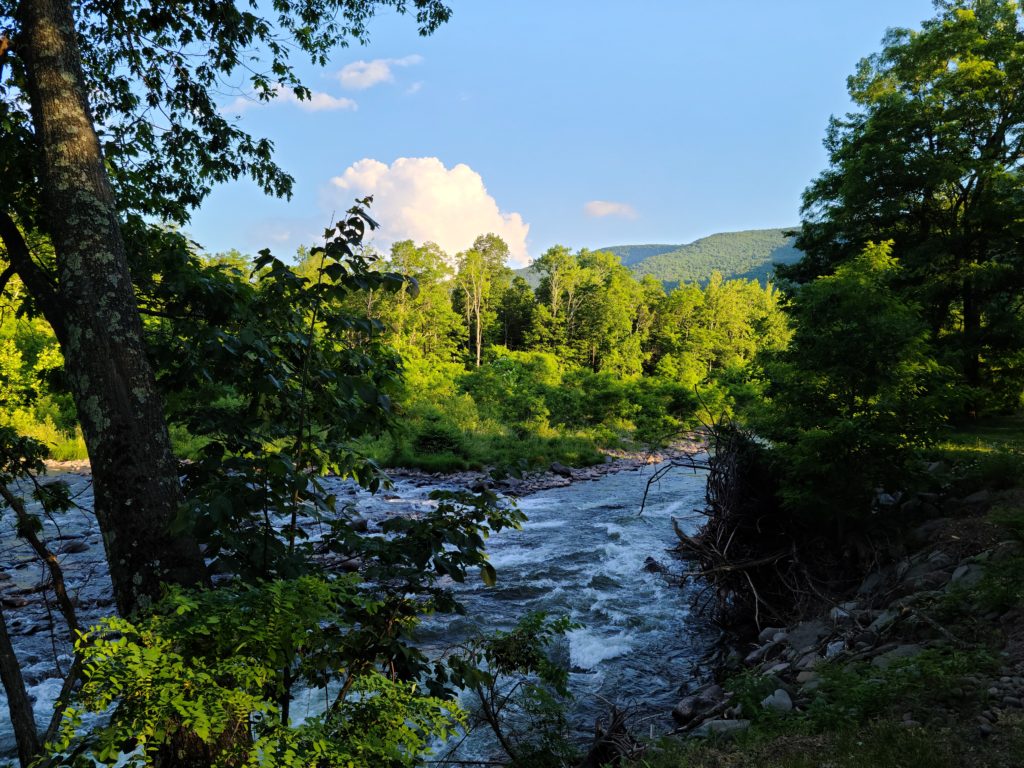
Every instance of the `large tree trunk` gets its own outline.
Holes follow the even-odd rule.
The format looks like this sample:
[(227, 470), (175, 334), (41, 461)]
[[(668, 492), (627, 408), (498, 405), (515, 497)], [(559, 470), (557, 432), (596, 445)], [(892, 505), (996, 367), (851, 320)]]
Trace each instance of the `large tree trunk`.
[(18, 51), (26, 63), (33, 122), (41, 157), (40, 174), (57, 263), (56, 312), (65, 364), (92, 466), (96, 513), (102, 531), (118, 609), (126, 615), (158, 595), (161, 581), (192, 584), (204, 579), (204, 566), (196, 543), (189, 537), (172, 536), (167, 528), (179, 509), (179, 480), (155, 380), (143, 347), (141, 326), (114, 199), (88, 105), (71, 4), (68, 0), (23, 0), (18, 11), (21, 24)]
[(41, 746), (31, 704), (28, 698), (18, 661), (15, 655), (8, 633), (2, 606), (0, 606), (0, 678), (7, 695), (9, 712), (14, 732), (20, 764), (23, 768), (27, 768), (33, 759), (39, 754)]

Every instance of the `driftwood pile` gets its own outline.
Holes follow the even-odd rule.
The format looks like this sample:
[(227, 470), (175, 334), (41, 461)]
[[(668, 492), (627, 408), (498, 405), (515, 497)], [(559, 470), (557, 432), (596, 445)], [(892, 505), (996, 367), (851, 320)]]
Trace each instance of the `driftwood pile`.
[(753, 435), (732, 425), (716, 425), (708, 430), (708, 454), (675, 460), (659, 470), (660, 474), (681, 467), (708, 471), (705, 522), (695, 535), (689, 535), (676, 525), (678, 555), (695, 563), (688, 576), (706, 585), (698, 598), (701, 606), (721, 627), (741, 636), (755, 636), (765, 625), (785, 623), (793, 617), (812, 612), (845, 581), (857, 572), (843, 550), (819, 528), (785, 512), (778, 501), (777, 485), (767, 458), (768, 453)]

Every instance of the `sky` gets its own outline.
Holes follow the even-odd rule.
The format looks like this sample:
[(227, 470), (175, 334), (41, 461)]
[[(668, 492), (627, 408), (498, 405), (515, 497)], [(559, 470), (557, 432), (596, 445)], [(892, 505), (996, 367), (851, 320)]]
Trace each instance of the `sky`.
[(861, 58), (876, 51), (888, 27), (914, 27), (934, 13), (930, 0), (618, 0), (449, 0), (454, 17), (431, 37), (419, 38), (413, 18), (386, 12), (372, 22), (370, 44), (339, 50), (326, 68), (300, 67), (314, 99), (301, 103), (288, 91), (270, 105), (225, 93), (222, 109), (246, 130), (274, 141), (277, 161), (296, 179), (291, 200), (270, 199), (248, 180), (219, 187), (194, 215), (188, 233), (208, 251), (271, 249), (282, 257), (313, 243), (358, 197), (374, 194), (372, 214), (381, 224), (373, 244), (384, 250), (396, 239), (433, 240), (451, 254), (468, 247), (479, 233), (496, 232), (509, 242), (512, 266), (522, 266), (556, 243), (575, 248), (642, 243), (685, 243), (716, 232), (792, 226), (799, 221), (800, 193), (828, 162), (822, 143), (829, 116), (850, 110), (845, 81)]

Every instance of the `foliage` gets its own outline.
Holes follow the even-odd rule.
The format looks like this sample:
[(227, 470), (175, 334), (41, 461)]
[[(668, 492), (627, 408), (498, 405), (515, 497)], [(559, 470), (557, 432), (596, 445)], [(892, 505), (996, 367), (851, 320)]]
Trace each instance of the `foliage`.
[(804, 711), (784, 714), (765, 708), (760, 702), (778, 686), (774, 678), (747, 671), (730, 679), (726, 684), (746, 717), (755, 721), (755, 730), (765, 733), (795, 732), (810, 733), (836, 732), (903, 711), (925, 712), (949, 698), (951, 692), (961, 688), (963, 676), (995, 667), (995, 661), (988, 651), (980, 649), (966, 650), (928, 649), (911, 658), (899, 659), (883, 669), (868, 662), (847, 662), (818, 665), (815, 670), (819, 676), (813, 696)]
[(12, 277), (0, 299), (0, 423), (14, 428), (21, 434), (31, 437), (47, 445), (52, 458), (61, 459), (85, 458), (85, 451), (74, 408), (63, 376), (63, 359), (53, 332), (43, 319), (27, 315), (27, 295), (19, 279)]
[[(913, 305), (906, 304), (891, 286), (900, 274), (900, 265), (891, 255), (889, 244), (870, 245), (862, 255), (828, 275), (804, 286), (794, 295), (790, 312), (796, 328), (788, 348), (767, 357), (764, 363), (768, 403), (751, 417), (758, 433), (772, 443), (771, 455), (780, 480), (783, 500), (791, 510), (842, 525), (843, 520), (861, 518), (869, 513), (875, 487), (900, 488), (916, 448), (932, 440), (945, 412), (942, 370), (930, 355), (925, 328)], [(831, 511), (827, 519), (819, 518), (823, 504)]]
[(803, 282), (855, 259), (868, 240), (893, 240), (893, 253), (905, 267), (893, 288), (902, 299), (920, 306), (939, 360), (952, 369), (967, 387), (967, 409), (1013, 409), (1019, 406), (1024, 373), (1019, 352), (1024, 333), (1019, 296), (1024, 285), (1020, 249), (1024, 179), (1018, 171), (1024, 152), (1020, 106), (1024, 73), (1024, 33), (1018, 4), (1009, 0), (974, 0), (937, 4), (938, 13), (918, 30), (891, 29), (880, 52), (862, 61), (848, 83), (856, 112), (831, 121), (825, 143), (831, 164), (804, 193), (802, 230), (797, 244), (808, 256), (784, 272)]
[[(77, 32), (89, 44), (82, 47), (86, 85), (105, 157), (121, 208), (181, 223), (216, 184), (248, 175), (270, 195), (290, 195), (292, 178), (272, 161), (272, 143), (244, 132), (231, 113), (217, 104), (225, 83), (237, 82), (240, 74), (248, 86), (239, 92), (257, 101), (269, 101), (288, 90), (300, 99), (309, 99), (312, 91), (297, 76), (292, 58), (302, 55), (322, 67), (334, 49), (368, 38), (368, 24), (378, 11), (414, 11), (420, 34), (428, 35), (448, 20), (452, 12), (438, 0), (393, 0), (284, 2), (258, 9), (230, 0), (179, 3), (172, 14), (141, 0), (113, 3), (96, 0), (75, 5)], [(5, 130), (2, 155), (10, 184), (9, 197), (27, 202), (26, 186), (36, 183), (28, 171), (30, 133)], [(16, 119), (20, 128), (25, 119), (23, 59), (14, 57), (7, 71), (16, 87), (6, 89), (1, 119)], [(17, 2), (6, 0), (0, 3), (0, 29), (13, 30), (17, 41)]]
[(949, 695), (949, 691), (960, 686), (963, 676), (994, 667), (995, 661), (986, 651), (951, 651), (928, 649), (914, 657), (893, 662), (891, 666), (881, 669), (866, 662), (840, 665), (827, 665), (821, 669), (821, 681), (814, 698), (802, 716), (812, 731), (836, 730), (850, 723), (863, 723), (891, 710), (894, 706), (925, 710)]
[[(382, 661), (372, 655), (381, 626), (372, 620), (382, 606), (363, 594), (355, 577), (324, 580), (306, 576), (295, 580), (194, 592), (173, 590), (152, 615), (133, 621), (111, 617), (84, 633), (77, 647), (84, 660), (84, 681), (74, 708), (68, 712), (55, 750), (65, 756), (62, 765), (116, 764), (126, 749), (135, 764), (157, 764), (186, 739), (195, 751), (198, 743), (207, 765), (298, 766), (409, 766), (417, 764), (433, 739), (445, 739), (465, 718), (455, 704), (422, 694), (416, 684), (393, 681), (376, 670)], [(289, 721), (288, 705), (299, 682), (309, 687), (304, 696), (333, 699), (324, 709), (299, 721)], [(81, 714), (111, 712), (108, 724), (81, 735)]]
[(570, 697), (567, 687), (569, 670), (551, 659), (551, 646), (566, 633), (581, 626), (564, 617), (551, 619), (542, 613), (531, 613), (521, 618), (511, 631), (482, 635), (463, 645), (448, 659), (448, 664), (460, 677), (464, 686), (474, 695), (480, 718), (491, 727), (514, 766), (558, 766), (567, 764), (575, 754), (568, 737), (565, 706)]
[(312, 274), (308, 278), (264, 250), (255, 262), (251, 280), (224, 262), (202, 263), (191, 253), (188, 242), (173, 232), (154, 233), (141, 225), (134, 233), (135, 272), (145, 311), (153, 317), (146, 334), (168, 405), (168, 420), (202, 441), (193, 462), (184, 468), (189, 515), (181, 522), (208, 544), (207, 555), (247, 577), (295, 577), (310, 554), (298, 519), (334, 514), (334, 499), (318, 479), (324, 475), (350, 476), (369, 488), (380, 487), (378, 467), (352, 452), (347, 442), (365, 431), (386, 424), (390, 411), (389, 389), (394, 387), (400, 363), (379, 341), (380, 323), (348, 310), (346, 302), (356, 290), (398, 289), (404, 284), (401, 276), (371, 269), (372, 256), (361, 253), (360, 244), (369, 219), (358, 205), (344, 221), (325, 233), (326, 244), (311, 250)]
[(902, 724), (884, 720), (840, 729), (836, 732), (817, 735), (784, 732), (763, 739), (741, 739), (739, 743), (727, 744), (665, 739), (653, 746), (638, 763), (638, 768), (778, 768), (881, 768), (1015, 768), (1024, 745), (1019, 718), (1007, 718), (1011, 720), (1005, 726), (1006, 739), (979, 741), (974, 735), (975, 728), (966, 725), (959, 728), (910, 728)]

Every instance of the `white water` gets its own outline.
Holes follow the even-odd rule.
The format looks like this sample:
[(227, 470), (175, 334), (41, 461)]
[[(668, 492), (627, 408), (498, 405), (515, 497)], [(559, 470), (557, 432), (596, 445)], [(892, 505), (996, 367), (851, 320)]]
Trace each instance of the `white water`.
[[(498, 571), (498, 585), (489, 588), (476, 578), (454, 588), (468, 609), (468, 616), (437, 617), (423, 627), (421, 641), (428, 648), (442, 648), (479, 630), (510, 629), (518, 618), (532, 610), (567, 616), (584, 627), (570, 632), (555, 652), (571, 669), (570, 686), (575, 696), (573, 722), (581, 734), (592, 733), (594, 719), (607, 711), (606, 701), (634, 707), (638, 717), (660, 729), (670, 726), (668, 714), (694, 676), (697, 660), (711, 642), (711, 633), (690, 615), (690, 595), (673, 574), (681, 569), (666, 551), (674, 544), (671, 517), (679, 517), (685, 530), (688, 516), (703, 504), (704, 476), (676, 469), (651, 489), (642, 515), (639, 508), (652, 467), (601, 476), (598, 480), (538, 492), (518, 502), (529, 518), (522, 531), (505, 531), (492, 537), (488, 544), (491, 562)], [(45, 615), (38, 605), (5, 610), (39, 722), (43, 725), (60, 688), (54, 654), (63, 652), (44, 630)], [(110, 610), (109, 581), (102, 566), (102, 549), (91, 516), (75, 511), (60, 519), (63, 539), (88, 544), (86, 551), (64, 556), (70, 589), (80, 592), (82, 620), (88, 622)], [(423, 513), (434, 504), (424, 497), (437, 487), (400, 481), (387, 497), (371, 497), (339, 482), (339, 487), (371, 521), (397, 514)], [(37, 584), (45, 577), (23, 545), (14, 538), (9, 516), (0, 519), (0, 560), (11, 579), (0, 582), (0, 592), (6, 597)], [(11, 753), (14, 746), (5, 699), (0, 692), (0, 756)], [(83, 507), (92, 504), (87, 479), (68, 475)], [(468, 743), (472, 754), (489, 753), (485, 736)], [(667, 566), (668, 574), (644, 570), (648, 556)], [(47, 522), (46, 536), (59, 533)]]

